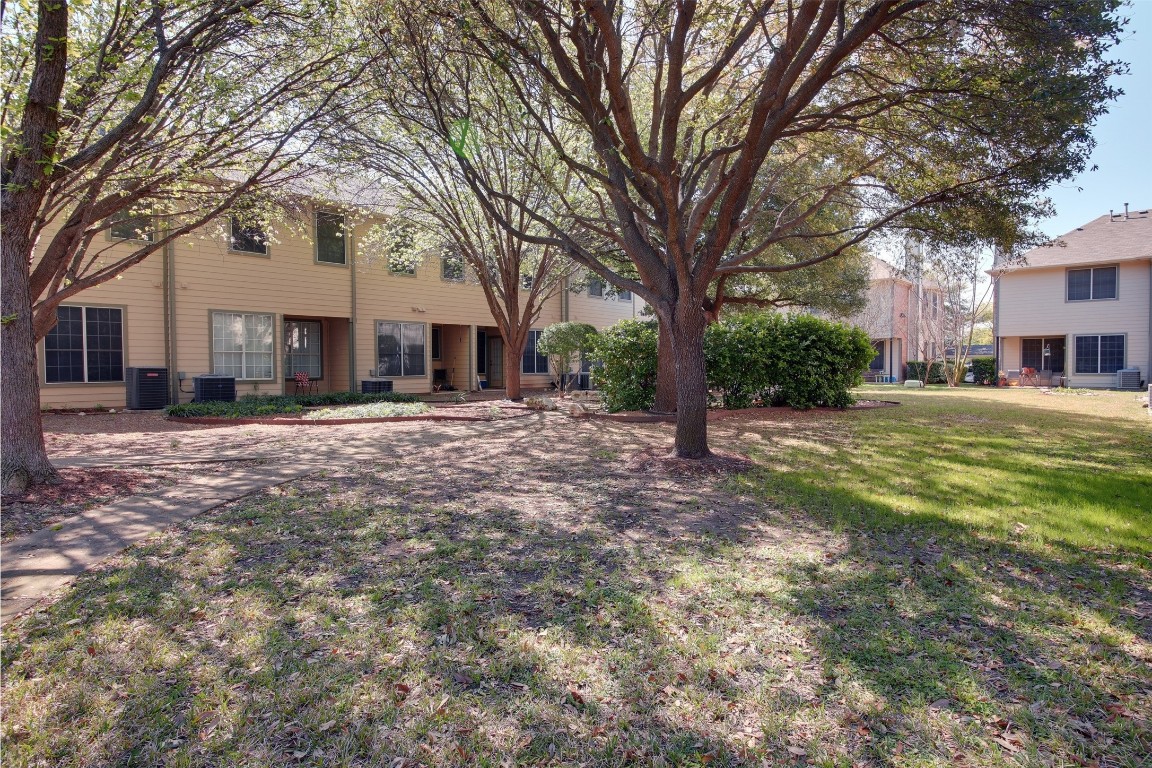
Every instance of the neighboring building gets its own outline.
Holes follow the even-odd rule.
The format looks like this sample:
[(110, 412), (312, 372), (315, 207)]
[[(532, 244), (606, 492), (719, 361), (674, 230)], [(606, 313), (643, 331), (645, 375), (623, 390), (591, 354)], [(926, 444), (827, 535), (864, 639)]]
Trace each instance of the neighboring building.
[(1129, 214), (1125, 205), (1125, 213), (1102, 216), (1044, 246), (1028, 252), (1021, 262), (996, 264), (992, 271), (995, 294), (994, 332), (999, 368), (1015, 381), (1024, 367), (1038, 370), (1037, 384), (1064, 382), (1073, 387), (1108, 388), (1117, 386), (1117, 370), (1139, 369), (1139, 380), (1147, 380), (1152, 363), (1149, 346), (1152, 335), (1152, 220), (1147, 209)]
[[(73, 296), (59, 308), (59, 323), (38, 346), (43, 407), (125, 407), (125, 367), (157, 367), (169, 370), (170, 401), (191, 401), (194, 377), (208, 372), (236, 377), (238, 395), (293, 393), (295, 372), (306, 371), (322, 391), (360, 390), (362, 381), (388, 379), (397, 392), (429, 393), (436, 387), (475, 389), (480, 381), (497, 390), (504, 382), (502, 342), (480, 286), (466, 279), (463, 265), (451, 259), (433, 258), (414, 268), (390, 268), (386, 256), (361, 245), (366, 226), (353, 223), (337, 210), (313, 209), (309, 238), (286, 229), (268, 244), (260, 232), (240, 227), (232, 220), (181, 239), (113, 280)], [(565, 290), (545, 303), (537, 328), (564, 320), (579, 320), (601, 328), (638, 313), (641, 301), (601, 289), (598, 296), (581, 286), (579, 291)], [(551, 380), (546, 359), (535, 354), (535, 332), (521, 361), (524, 388), (545, 387)], [(131, 246), (114, 241), (114, 234), (129, 239), (141, 233), (134, 227), (113, 227), (107, 244), (113, 251)]]
[(848, 323), (858, 326), (868, 333), (876, 353), (866, 376), (868, 380), (898, 382), (906, 379), (906, 367), (909, 360), (938, 359), (943, 350), (943, 342), (933, 330), (941, 328), (943, 297), (939, 289), (930, 281), (910, 276), (882, 259), (872, 257), (867, 305), (860, 313), (847, 319)]

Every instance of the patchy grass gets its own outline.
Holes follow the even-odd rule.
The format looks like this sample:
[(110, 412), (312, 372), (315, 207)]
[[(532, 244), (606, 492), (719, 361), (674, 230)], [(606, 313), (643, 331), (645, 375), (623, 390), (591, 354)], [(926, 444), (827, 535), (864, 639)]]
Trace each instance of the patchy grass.
[[(10, 765), (465, 765), (1007, 766), (1145, 766), (1152, 742), (1152, 600), (1147, 549), (1138, 532), (1147, 524), (1147, 425), (1105, 398), (987, 399), (982, 393), (882, 391), (902, 408), (725, 422), (712, 427), (718, 447), (749, 450), (761, 467), (743, 476), (716, 480), (630, 472), (627, 458), (668, 440), (667, 425), (596, 424), (540, 414), (499, 435), (361, 467), (339, 468), (256, 495), (171, 530), (89, 574), (54, 604), (5, 626), (3, 749)], [(1114, 516), (1135, 521), (1131, 531), (1098, 511), (1105, 483), (1071, 485), (1087, 466), (1125, 474), (1145, 492), (1115, 497)], [(1024, 532), (995, 520), (1001, 500), (1027, 487), (1040, 498)], [(1035, 477), (1006, 489), (949, 476), (987, 463), (1000, 482), (1017, 466)], [(1088, 497), (1058, 507), (1074, 519), (1060, 526), (1052, 506), (1067, 486)], [(934, 421), (942, 426), (939, 452), (927, 445)], [(1051, 453), (1060, 439), (1075, 439), (1080, 450)], [(902, 464), (878, 461), (900, 445)], [(982, 451), (981, 462), (964, 459), (963, 445)]]

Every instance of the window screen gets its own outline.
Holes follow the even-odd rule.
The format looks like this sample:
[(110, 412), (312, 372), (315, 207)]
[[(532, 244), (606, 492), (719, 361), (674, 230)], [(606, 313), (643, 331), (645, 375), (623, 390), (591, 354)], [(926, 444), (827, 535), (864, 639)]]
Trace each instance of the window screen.
[(378, 373), (382, 376), (425, 376), (425, 326), (421, 324), (412, 324), (389, 322), (379, 322), (377, 326), (378, 348)]
[(1099, 337), (1100, 341), (1100, 373), (1113, 373), (1125, 367), (1124, 362), (1125, 354), (1125, 340), (1123, 335), (1106, 335)]
[(318, 379), (322, 377), (322, 324), (318, 321), (299, 321), (291, 320), (284, 323), (284, 338), (285, 354), (284, 377), (289, 379), (299, 372), (307, 373), (310, 379)]
[(126, 210), (114, 215), (114, 222), (110, 228), (110, 235), (115, 239), (143, 241), (153, 241), (153, 231), (152, 216), (146, 215), (134, 214)]
[(1022, 339), (1022, 352), (1021, 363), (1022, 367), (1028, 367), (1040, 370), (1043, 366), (1043, 339), (1026, 339)]
[(1088, 269), (1082, 269), (1080, 270), (1069, 270), (1067, 274), (1068, 286), (1068, 300), (1087, 300), (1091, 299), (1092, 270)]
[(1123, 335), (1104, 335), (1100, 336), (1076, 336), (1075, 351), (1075, 372), (1088, 374), (1097, 373), (1114, 373), (1124, 367), (1124, 352), (1125, 340)]
[(588, 293), (590, 297), (603, 297), (605, 283), (598, 277), (590, 277), (588, 284)]
[(123, 381), (123, 312), (118, 308), (68, 306), (57, 308), (57, 325), (45, 336), (45, 381), (49, 383), (117, 382)]
[(230, 249), (239, 252), (266, 255), (268, 251), (266, 234), (258, 224), (243, 221), (240, 217), (232, 216), (230, 224)]
[(1117, 296), (1117, 267), (1106, 267), (1102, 268), (1092, 269), (1093, 276), (1092, 299), (1115, 299)]

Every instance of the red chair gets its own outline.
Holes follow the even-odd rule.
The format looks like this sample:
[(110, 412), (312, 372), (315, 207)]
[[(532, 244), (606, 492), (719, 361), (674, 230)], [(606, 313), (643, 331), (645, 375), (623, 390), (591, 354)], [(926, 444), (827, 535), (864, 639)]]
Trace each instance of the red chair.
[(1037, 370), (1031, 367), (1024, 367), (1021, 369), (1019, 385), (1022, 386), (1039, 386), (1039, 378)]
[(302, 371), (294, 373), (295, 385), (295, 394), (299, 395), (300, 393), (311, 394), (317, 392), (317, 382), (310, 379), (309, 373)]

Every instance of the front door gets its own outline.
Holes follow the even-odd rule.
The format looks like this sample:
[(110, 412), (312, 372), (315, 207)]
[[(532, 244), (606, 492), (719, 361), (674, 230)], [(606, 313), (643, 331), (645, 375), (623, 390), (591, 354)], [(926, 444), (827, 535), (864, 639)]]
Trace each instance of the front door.
[(487, 336), (487, 379), (489, 388), (504, 388), (503, 367), (504, 363), (503, 352), (503, 339), (498, 336)]

